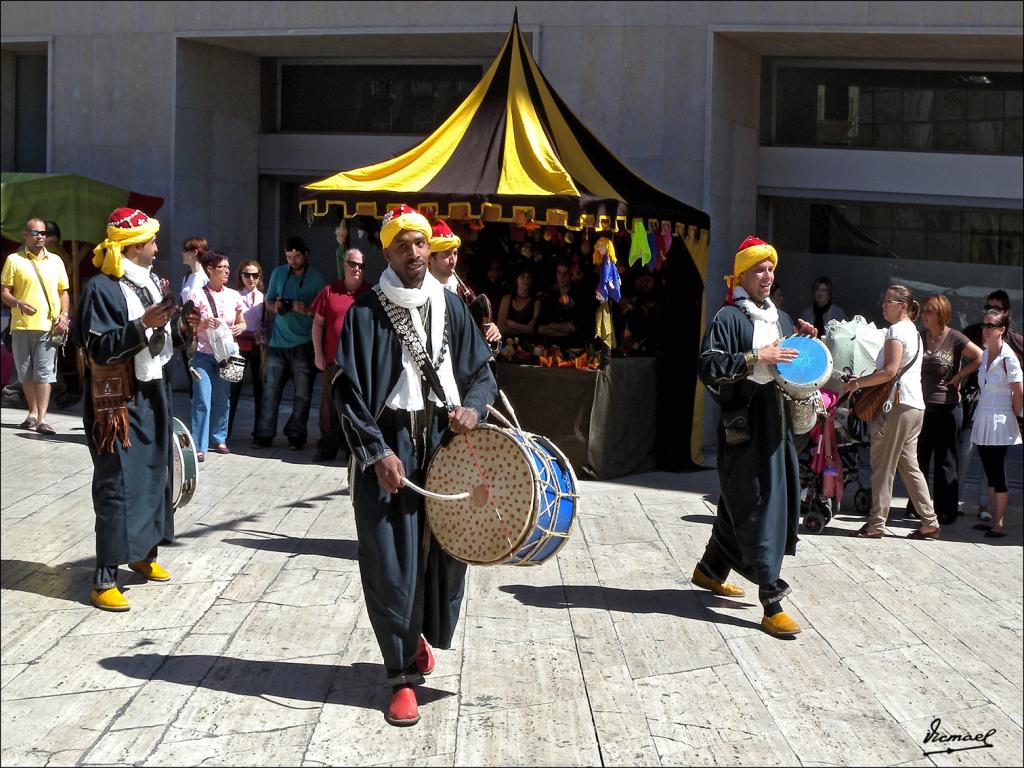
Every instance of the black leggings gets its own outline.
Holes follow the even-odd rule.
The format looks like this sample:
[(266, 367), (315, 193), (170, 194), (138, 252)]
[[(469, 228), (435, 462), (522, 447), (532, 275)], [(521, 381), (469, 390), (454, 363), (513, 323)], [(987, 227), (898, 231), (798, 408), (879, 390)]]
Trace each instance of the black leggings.
[(986, 476), (988, 485), (995, 493), (1004, 493), (1008, 492), (1005, 476), (1005, 461), (1009, 446), (1003, 445), (978, 445), (978, 451)]

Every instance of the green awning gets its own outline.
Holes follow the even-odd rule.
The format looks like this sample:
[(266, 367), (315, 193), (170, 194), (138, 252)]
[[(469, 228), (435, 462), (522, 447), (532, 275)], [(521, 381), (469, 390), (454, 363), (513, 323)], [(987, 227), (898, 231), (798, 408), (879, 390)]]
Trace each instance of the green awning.
[(60, 228), (63, 240), (97, 244), (105, 238), (105, 224), (111, 212), (119, 207), (128, 206), (138, 208), (153, 216), (163, 203), (162, 198), (137, 193), (75, 174), (17, 173), (0, 173), (0, 230), (5, 238), (18, 243), (23, 241), (22, 230), (26, 219), (31, 215), (56, 222)]

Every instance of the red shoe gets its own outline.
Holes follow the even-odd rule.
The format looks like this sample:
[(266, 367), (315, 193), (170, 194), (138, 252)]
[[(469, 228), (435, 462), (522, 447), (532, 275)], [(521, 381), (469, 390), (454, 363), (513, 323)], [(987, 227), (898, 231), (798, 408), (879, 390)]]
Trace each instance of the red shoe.
[(417, 670), (424, 676), (431, 674), (435, 667), (435, 660), (430, 646), (422, 635), (418, 640), (418, 644), (415, 659)]
[(408, 684), (394, 687), (389, 707), (385, 714), (385, 718), (388, 723), (394, 726), (402, 727), (415, 725), (420, 719), (418, 705), (413, 687)]

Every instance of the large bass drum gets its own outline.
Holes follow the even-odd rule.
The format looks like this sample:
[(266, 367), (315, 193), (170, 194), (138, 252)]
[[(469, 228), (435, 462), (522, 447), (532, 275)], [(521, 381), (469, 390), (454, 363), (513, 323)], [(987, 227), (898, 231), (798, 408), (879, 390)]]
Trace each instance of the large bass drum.
[(190, 432), (183, 422), (176, 418), (172, 418), (172, 508), (177, 509), (188, 504), (196, 491), (198, 473), (197, 452)]
[(430, 492), (449, 495), (469, 491), (468, 498), (457, 500), (426, 499), (426, 512), (430, 526), (441, 547), (456, 560), (475, 565), (509, 564), (522, 566), (539, 565), (555, 555), (567, 541), (572, 530), (579, 499), (576, 476), (564, 454), (546, 438), (517, 430), (482, 425), (467, 434), (459, 435), (436, 451), (427, 470), (426, 489)]

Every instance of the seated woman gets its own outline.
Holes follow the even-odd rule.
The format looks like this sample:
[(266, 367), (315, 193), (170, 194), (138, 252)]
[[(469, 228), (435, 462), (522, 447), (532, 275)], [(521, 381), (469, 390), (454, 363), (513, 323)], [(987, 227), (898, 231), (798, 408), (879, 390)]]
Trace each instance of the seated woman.
[(497, 320), (500, 331), (505, 338), (518, 337), (521, 343), (534, 341), (536, 337), (536, 323), (540, 310), (540, 302), (533, 289), (533, 277), (530, 265), (524, 263), (515, 269), (515, 288), (513, 292), (502, 297), (499, 307)]

